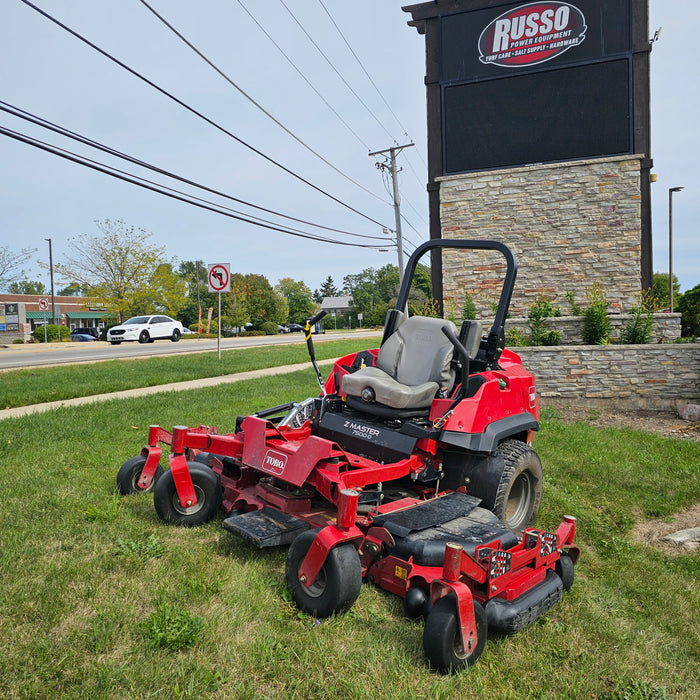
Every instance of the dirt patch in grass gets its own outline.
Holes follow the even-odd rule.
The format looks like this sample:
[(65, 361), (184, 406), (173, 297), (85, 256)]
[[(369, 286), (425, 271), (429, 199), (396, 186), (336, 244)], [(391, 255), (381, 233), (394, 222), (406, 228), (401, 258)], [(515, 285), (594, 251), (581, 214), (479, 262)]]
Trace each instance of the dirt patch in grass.
[(676, 515), (670, 521), (648, 520), (641, 520), (637, 522), (630, 533), (633, 540), (638, 543), (645, 543), (669, 554), (687, 554), (694, 550), (686, 545), (662, 539), (667, 535), (690, 528), (700, 527), (700, 502)]
[[(568, 423), (583, 421), (600, 428), (610, 427), (631, 429), (654, 433), (666, 437), (700, 442), (700, 421), (691, 422), (682, 420), (675, 411), (641, 410), (622, 410), (611, 408), (595, 408), (571, 406), (555, 408), (558, 420)], [(630, 533), (632, 539), (637, 543), (644, 543), (668, 554), (687, 554), (693, 551), (700, 552), (698, 548), (693, 549), (687, 545), (662, 539), (667, 535), (686, 529), (700, 527), (700, 502), (667, 521), (640, 518)]]
[(687, 439), (696, 442), (700, 442), (700, 421), (691, 422), (682, 420), (675, 411), (639, 410), (626, 410), (611, 408), (591, 408), (571, 405), (565, 407), (559, 406), (555, 409), (557, 414), (557, 419), (567, 423), (583, 421), (589, 422), (593, 425), (600, 428), (609, 427), (626, 428), (656, 433), (668, 437)]

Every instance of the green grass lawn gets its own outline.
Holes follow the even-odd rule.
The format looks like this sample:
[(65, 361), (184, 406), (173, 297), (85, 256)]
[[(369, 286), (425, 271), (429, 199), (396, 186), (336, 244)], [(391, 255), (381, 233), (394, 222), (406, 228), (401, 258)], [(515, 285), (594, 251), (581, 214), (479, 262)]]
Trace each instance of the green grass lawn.
[(576, 515), (582, 552), (574, 586), (558, 606), (516, 636), (490, 638), (477, 665), (452, 677), (431, 672), (422, 654), (422, 623), (406, 619), (399, 599), (366, 583), (350, 613), (321, 622), (296, 611), (284, 586), (285, 549), (257, 550), (221, 529), (221, 517), (198, 529), (167, 527), (156, 518), (150, 494), (122, 497), (115, 494), (115, 475), (121, 463), (141, 450), (149, 425), (210, 424), (231, 431), (237, 415), (317, 393), (312, 369), (290, 375), (192, 391), (71, 408), (0, 422), (0, 694), (4, 698), (110, 698), (286, 698), (311, 699), (593, 698), (614, 700), (700, 697), (700, 555), (667, 555), (632, 540), (629, 532), (639, 518), (665, 518), (698, 501), (700, 494), (700, 444), (639, 433), (545, 420), (535, 444), (545, 467), (545, 488), (538, 526), (554, 528), (564, 514)]
[[(309, 358), (303, 335), (299, 335), (299, 342), (292, 345), (278, 345), (222, 351), (220, 361), (217, 352), (193, 353), (167, 357), (153, 357), (129, 360), (122, 359), (86, 364), (13, 370), (0, 374), (0, 409), (16, 407), (119, 391), (141, 387), (224, 375), (277, 366), (307, 362)], [(340, 357), (351, 352), (378, 346), (379, 338), (358, 338), (349, 340), (327, 341), (315, 344), (315, 352), (318, 360)]]

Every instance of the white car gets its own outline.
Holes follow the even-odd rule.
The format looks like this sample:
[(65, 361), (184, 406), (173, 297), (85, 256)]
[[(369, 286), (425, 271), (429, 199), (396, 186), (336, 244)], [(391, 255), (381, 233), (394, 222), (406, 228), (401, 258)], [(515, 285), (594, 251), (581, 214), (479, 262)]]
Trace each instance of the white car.
[(130, 318), (122, 324), (111, 328), (107, 334), (107, 339), (111, 344), (116, 345), (128, 341), (137, 341), (141, 343), (148, 343), (158, 339), (169, 339), (173, 342), (178, 342), (183, 333), (182, 323), (165, 315), (152, 315), (150, 316), (139, 316)]

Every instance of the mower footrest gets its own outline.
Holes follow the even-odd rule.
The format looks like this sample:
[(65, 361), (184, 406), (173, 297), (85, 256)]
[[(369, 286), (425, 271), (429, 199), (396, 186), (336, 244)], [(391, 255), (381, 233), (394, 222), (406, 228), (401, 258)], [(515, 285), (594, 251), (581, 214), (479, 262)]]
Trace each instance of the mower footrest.
[(489, 631), (495, 631), (503, 633), (514, 633), (524, 628), (553, 607), (562, 599), (563, 584), (559, 576), (554, 571), (548, 571), (545, 580), (512, 601), (497, 598), (493, 598), (486, 603), (484, 607), (487, 617)]
[(250, 541), (260, 548), (290, 544), (302, 532), (310, 527), (308, 523), (291, 515), (269, 507), (259, 510), (230, 516), (223, 521), (222, 525), (225, 529)]

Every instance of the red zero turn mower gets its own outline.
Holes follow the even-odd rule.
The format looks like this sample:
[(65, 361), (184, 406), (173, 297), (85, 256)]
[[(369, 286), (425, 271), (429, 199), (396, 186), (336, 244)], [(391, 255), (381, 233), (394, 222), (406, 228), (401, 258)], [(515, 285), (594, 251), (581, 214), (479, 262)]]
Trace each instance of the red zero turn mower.
[[(576, 519), (566, 515), (554, 533), (533, 528), (542, 493), (542, 464), (530, 444), (538, 427), (539, 408), (534, 376), (523, 368), (520, 357), (504, 348), (504, 325), (516, 276), (516, 261), (508, 247), (496, 241), (436, 240), (421, 245), (410, 258), (395, 308), (388, 312), (381, 347), (339, 358), (324, 384), (314, 357), (311, 329), (324, 312), (306, 322), (306, 340), (321, 390), (319, 396), (238, 417), (234, 432), (221, 435), (215, 427), (174, 427), (172, 432), (151, 425), (147, 447), (122, 466), (116, 479), (123, 494), (153, 491), (156, 513), (167, 523), (190, 526), (208, 522), (223, 507), (223, 528), (262, 547), (289, 545), (285, 580), (299, 609), (323, 618), (351, 608), (365, 579), (403, 598), (409, 617), (425, 616), (423, 646), (432, 667), (449, 672), (474, 663), (483, 651), (488, 631), (516, 632), (553, 607), (572, 584), (579, 551), (574, 542)], [(506, 271), (493, 326), (486, 335), (478, 321), (464, 321), (459, 332), (450, 320), (404, 315), (415, 267), (423, 253), (439, 248), (498, 251), (506, 258)], [(161, 471), (161, 444), (170, 445), (169, 470)]]

